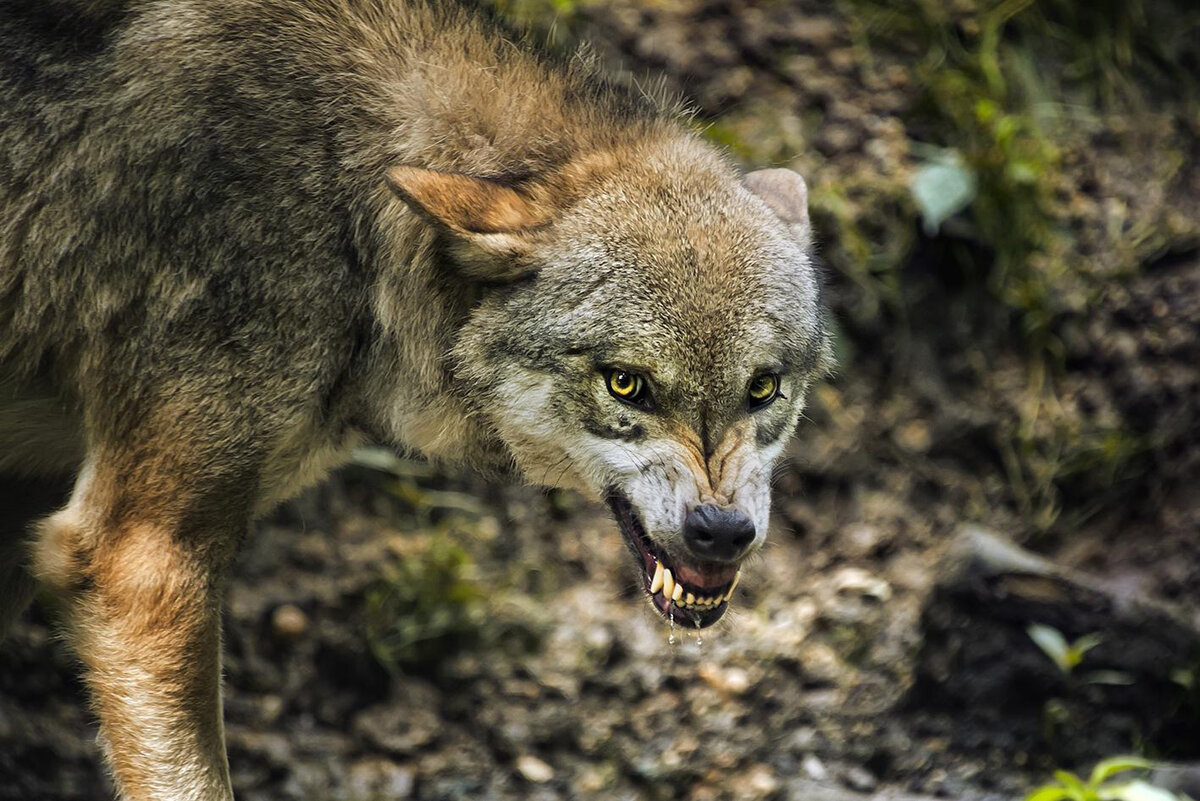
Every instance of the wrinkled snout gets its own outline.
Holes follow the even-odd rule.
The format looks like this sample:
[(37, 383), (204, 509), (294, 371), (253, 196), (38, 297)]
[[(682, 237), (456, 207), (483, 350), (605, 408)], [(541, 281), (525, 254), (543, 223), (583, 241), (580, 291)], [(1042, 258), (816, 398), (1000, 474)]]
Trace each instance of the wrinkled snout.
[(755, 525), (748, 515), (736, 508), (727, 508), (711, 504), (702, 504), (693, 508), (686, 516), (683, 529), (684, 545), (695, 559), (708, 562), (736, 562), (745, 556), (755, 540), (756, 534)]

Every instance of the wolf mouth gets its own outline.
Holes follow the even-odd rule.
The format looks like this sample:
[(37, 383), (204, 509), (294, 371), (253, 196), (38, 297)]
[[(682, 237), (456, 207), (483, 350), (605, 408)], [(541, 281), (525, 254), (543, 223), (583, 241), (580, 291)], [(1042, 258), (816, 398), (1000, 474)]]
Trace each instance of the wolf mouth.
[(606, 499), (642, 574), (643, 586), (656, 610), (665, 617), (680, 624), (703, 628), (715, 623), (723, 616), (740, 577), (740, 568), (736, 565), (712, 564), (687, 564), (681, 559), (669, 556), (649, 538), (632, 503), (619, 490), (609, 489)]

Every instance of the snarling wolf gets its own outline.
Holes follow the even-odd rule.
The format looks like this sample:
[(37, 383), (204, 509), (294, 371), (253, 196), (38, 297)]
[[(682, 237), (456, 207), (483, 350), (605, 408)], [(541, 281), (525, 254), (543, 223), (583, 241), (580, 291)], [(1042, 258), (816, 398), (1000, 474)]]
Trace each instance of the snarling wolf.
[(610, 505), (655, 608), (685, 624), (711, 625), (726, 612), (741, 562), (760, 546), (768, 526), (770, 473), (829, 354), (802, 178), (781, 168), (740, 175), (671, 105), (607, 82), (586, 59), (548, 56), (470, 9), (416, 0), (6, 0), (0, 7), (0, 500), (0, 632), (40, 585), (63, 599), (64, 628), (85, 672), (118, 791), (126, 799), (230, 799), (219, 691), (219, 607), (223, 572), (253, 519), (342, 461), (356, 444), (372, 438), (446, 462), (520, 475), (531, 482), (579, 490)]

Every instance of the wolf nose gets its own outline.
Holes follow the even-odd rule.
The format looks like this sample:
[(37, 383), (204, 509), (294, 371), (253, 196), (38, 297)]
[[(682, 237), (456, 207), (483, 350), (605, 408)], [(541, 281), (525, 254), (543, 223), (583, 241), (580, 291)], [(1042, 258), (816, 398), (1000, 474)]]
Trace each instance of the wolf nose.
[(754, 525), (747, 515), (737, 509), (724, 509), (711, 504), (705, 504), (696, 507), (689, 512), (684, 523), (684, 542), (696, 557), (717, 561), (733, 561), (740, 557), (754, 540), (756, 532)]

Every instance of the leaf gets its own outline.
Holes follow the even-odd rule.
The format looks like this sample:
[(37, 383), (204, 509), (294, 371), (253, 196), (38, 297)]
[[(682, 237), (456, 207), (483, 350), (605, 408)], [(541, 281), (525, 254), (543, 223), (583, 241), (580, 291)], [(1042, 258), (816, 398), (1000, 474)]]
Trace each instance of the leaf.
[(1097, 763), (1090, 774), (1089, 784), (1093, 787), (1097, 787), (1105, 781), (1116, 774), (1132, 770), (1145, 770), (1154, 767), (1152, 763), (1140, 757), (1129, 755), (1122, 755), (1108, 758)]
[(1024, 801), (1067, 801), (1070, 797), (1065, 788), (1060, 785), (1054, 784), (1048, 784), (1034, 790), (1025, 796)]
[(1105, 801), (1180, 801), (1175, 793), (1140, 780), (1134, 780), (1127, 783), (1103, 788), (1099, 797)]
[(1070, 660), (1070, 647), (1061, 632), (1050, 626), (1039, 624), (1032, 624), (1027, 629), (1028, 635), (1034, 642), (1064, 673), (1070, 673), (1073, 666)]
[(1095, 796), (1089, 792), (1081, 779), (1074, 774), (1064, 770), (1056, 770), (1053, 775), (1063, 785), (1068, 798), (1072, 799), (1072, 801), (1091, 801)]
[(1125, 686), (1132, 685), (1136, 683), (1135, 677), (1128, 673), (1111, 670), (1096, 670), (1088, 673), (1082, 677), (1084, 682), (1090, 684)]
[(974, 200), (977, 190), (977, 180), (973, 172), (963, 164), (957, 153), (950, 151), (943, 158), (927, 163), (918, 170), (910, 181), (910, 190), (921, 213), (925, 232), (929, 237), (936, 235), (942, 223), (966, 207)]
[(1078, 652), (1081, 656), (1099, 645), (1103, 640), (1102, 636), (1096, 632), (1079, 637), (1071, 646), (1072, 650)]

